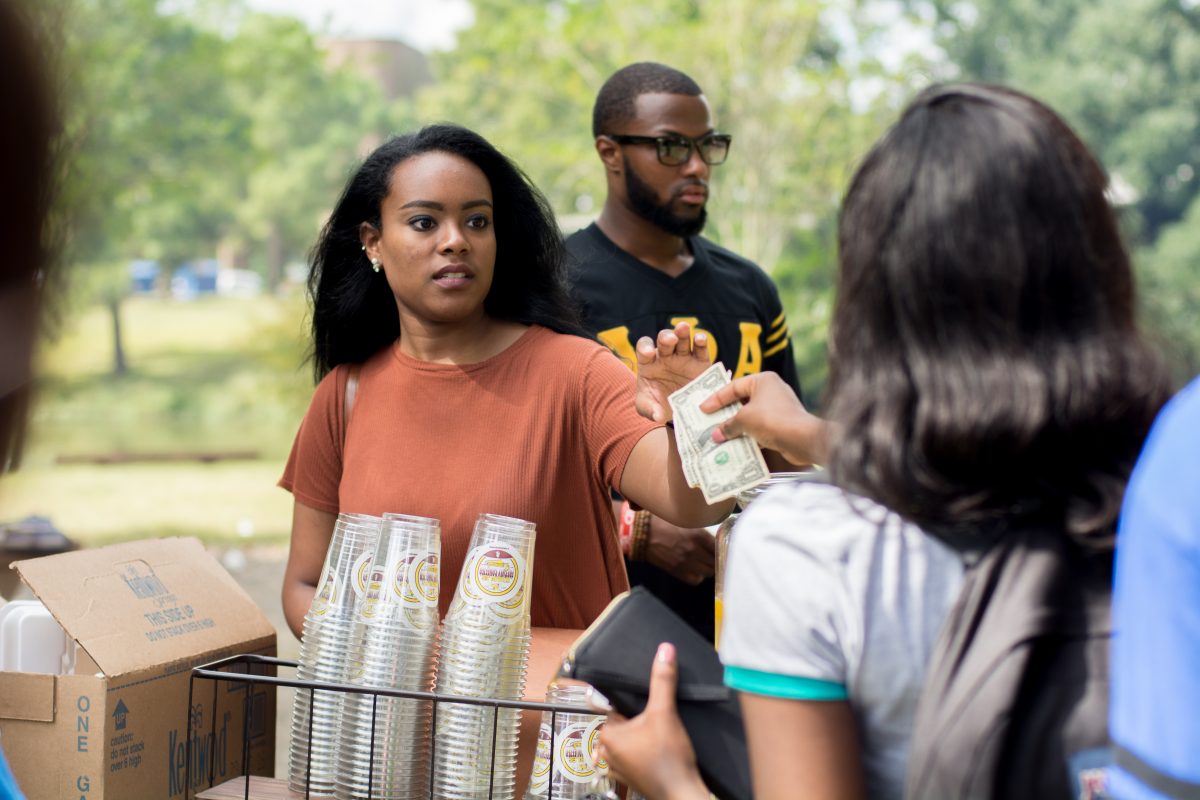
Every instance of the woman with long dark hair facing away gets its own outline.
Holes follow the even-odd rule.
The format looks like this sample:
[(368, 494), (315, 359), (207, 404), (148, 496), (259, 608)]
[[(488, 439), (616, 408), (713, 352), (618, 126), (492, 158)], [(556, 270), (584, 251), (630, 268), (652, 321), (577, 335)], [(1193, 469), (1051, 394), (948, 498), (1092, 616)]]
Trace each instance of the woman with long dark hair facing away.
[[(730, 550), (721, 649), (728, 684), (739, 692), (746, 725), (756, 799), (898, 797), (903, 793), (914, 717), (930, 654), (962, 581), (962, 561), (951, 543), (1035, 527), (1053, 529), (1101, 559), (1111, 559), (1114, 527), (1129, 471), (1167, 388), (1166, 376), (1135, 323), (1134, 280), (1098, 161), (1059, 117), (1033, 98), (995, 86), (951, 85), (923, 91), (865, 158), (848, 188), (839, 223), (839, 274), (831, 334), (827, 442), (831, 485), (797, 484), (766, 492), (739, 520)], [(704, 797), (670, 703), (673, 656), (669, 646), (660, 651), (650, 712), (605, 728), (602, 749), (615, 771), (653, 798)], [(747, 431), (774, 445), (811, 425), (793, 426), (804, 412), (766, 376), (737, 380), (709, 402), (713, 408), (736, 397), (748, 402), (723, 435)]]
[[(49, 220), (57, 169), (55, 141), (60, 125), (46, 45), (21, 4), (0, 2), (0, 107), (9, 110), (0, 129), (0, 301), (0, 476), (17, 467), (22, 453), (33, 383), (33, 360), (47, 312), (51, 310), (62, 287), (58, 256), (51, 240)], [(4, 755), (5, 741), (0, 741), (0, 799), (25, 800)], [(16, 765), (23, 781), (29, 780), (33, 758)]]
[[(708, 507), (699, 491), (688, 488), (670, 431), (637, 415), (634, 377), (606, 348), (584, 336), (563, 287), (561, 237), (546, 202), (519, 169), (479, 135), (458, 126), (436, 125), (388, 141), (370, 155), (349, 181), (315, 248), (310, 282), (314, 370), (319, 383), (280, 482), (295, 498), (292, 538), (283, 591), (285, 617), (299, 636), (338, 513), (401, 513), (439, 518), (442, 532), (442, 574), (453, 581), (462, 567), (474, 520), (486, 511), (537, 523), (532, 605), (533, 626), (585, 628), (614, 595), (627, 588), (610, 502), (611, 489), (664, 517), (688, 525), (712, 524), (730, 510), (730, 502)], [(657, 343), (666, 363), (706, 359), (706, 345), (667, 333)], [(652, 367), (637, 387), (642, 405), (673, 387), (670, 369), (655, 375)], [(347, 382), (355, 386), (347, 420)], [(452, 592), (441, 592), (444, 615)]]

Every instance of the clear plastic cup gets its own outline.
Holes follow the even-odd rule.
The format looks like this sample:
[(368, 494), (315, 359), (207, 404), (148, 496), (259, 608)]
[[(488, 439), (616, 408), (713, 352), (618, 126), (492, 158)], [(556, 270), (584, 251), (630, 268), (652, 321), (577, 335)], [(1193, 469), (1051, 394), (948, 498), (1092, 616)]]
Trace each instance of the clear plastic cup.
[[(337, 518), (313, 602), (304, 620), (297, 677), (301, 681), (342, 682), (347, 664), (354, 611), (360, 598), (365, 595), (382, 522), (381, 518), (357, 514), (340, 514)], [(333, 796), (338, 754), (338, 731), (344, 692), (300, 689), (294, 692), (292, 730), (288, 772), (290, 790), (318, 797)]]
[[(530, 640), (529, 614), (536, 529), (532, 522), (484, 513), (477, 520), (451, 606), (444, 623), (439, 657), (437, 691), (441, 694), (518, 701), (523, 695)], [(465, 798), (490, 797), (500, 800), (514, 798), (517, 745), (520, 722), (520, 710), (442, 701), (438, 708), (435, 728), (434, 795), (439, 798)]]
[(556, 800), (587, 800), (615, 791), (615, 784), (607, 776), (607, 765), (597, 759), (594, 748), (606, 717), (592, 713), (586, 704), (587, 686), (583, 684), (552, 683), (547, 692), (546, 702), (555, 705), (566, 705), (578, 708), (576, 713), (543, 711), (531, 777), (524, 800), (540, 800), (552, 794)]
[[(440, 526), (436, 520), (389, 513), (382, 522), (366, 592), (356, 607), (348, 651), (346, 682), (365, 686), (426, 692), (431, 686), (436, 654), (440, 551)], [(339, 800), (428, 798), (429, 749), (432, 702), (384, 695), (349, 693), (343, 704), (339, 729), (341, 743), (335, 779), (335, 795)]]

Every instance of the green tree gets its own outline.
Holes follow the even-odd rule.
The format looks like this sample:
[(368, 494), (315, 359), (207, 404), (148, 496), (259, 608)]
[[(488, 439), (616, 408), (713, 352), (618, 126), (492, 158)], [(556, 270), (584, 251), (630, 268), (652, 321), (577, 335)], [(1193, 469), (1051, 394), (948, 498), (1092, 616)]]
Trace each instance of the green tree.
[(1123, 206), (1123, 216), (1135, 246), (1149, 320), (1163, 335), (1180, 376), (1200, 371), (1200, 298), (1196, 296), (1197, 261), (1188, 254), (1200, 255), (1200, 205), (1200, 182), (1196, 178), (1200, 155), (1200, 8), (1191, 0), (973, 0), (965, 3), (934, 0), (943, 45), (959, 77), (1004, 83), (1032, 93), (1059, 111), (1095, 150), (1112, 176), (1115, 200)]
[(225, 76), (237, 110), (248, 120), (249, 130), (245, 150), (240, 154), (241, 178), (237, 193), (229, 199), (236, 220), (225, 240), (239, 252), (260, 251), (268, 285), (274, 287), (280, 282), (286, 260), (302, 257), (312, 243), (361, 149), (375, 142), (401, 118), (406, 108), (403, 104), (388, 106), (376, 86), (346, 68), (331, 69), (314, 37), (297, 19), (259, 14), (244, 15), (226, 51)]
[(364, 145), (387, 128), (396, 115), (369, 81), (346, 70), (331, 69), (312, 34), (294, 19), (247, 13), (236, 0), (200, 0), (166, 9), (156, 0), (48, 0), (39, 12), (48, 30), (60, 31), (60, 71), (65, 100), (64, 155), (68, 177), (60, 210), (70, 230), (66, 257), (73, 266), (72, 289), (80, 305), (102, 302), (111, 313), (115, 375), (128, 370), (121, 334), (121, 304), (129, 290), (128, 262), (134, 258), (157, 259), (168, 271), (182, 261), (214, 254), (222, 244), (245, 262), (261, 265), (270, 285), (278, 284), (287, 259), (301, 257), (313, 241), (349, 167)]
[(1200, 201), (1193, 201), (1186, 215), (1178, 222), (1165, 228), (1153, 246), (1139, 253), (1143, 294), (1162, 347), (1174, 368), (1176, 380), (1181, 384), (1200, 371), (1200, 232)]
[(69, 235), (66, 257), (73, 266), (72, 291), (85, 302), (100, 300), (110, 309), (114, 339), (113, 373), (120, 375), (128, 369), (121, 337), (120, 305), (128, 290), (127, 260), (141, 256), (172, 263), (204, 252), (232, 220), (227, 198), (235, 184), (235, 175), (212, 169), (242, 147), (247, 127), (234, 110), (220, 72), (212, 67), (221, 61), (224, 40), (179, 16), (160, 13), (155, 0), (75, 0), (60, 4), (63, 48), (59, 66), (65, 95), (64, 154), (67, 171), (62, 213), (68, 218)]

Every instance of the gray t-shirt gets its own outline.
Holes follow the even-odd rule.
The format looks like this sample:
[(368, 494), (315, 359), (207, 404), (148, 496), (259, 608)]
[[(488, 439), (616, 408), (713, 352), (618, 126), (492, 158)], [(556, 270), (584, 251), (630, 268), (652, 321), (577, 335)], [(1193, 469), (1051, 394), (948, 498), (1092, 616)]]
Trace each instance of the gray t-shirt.
[(720, 650), (729, 685), (741, 691), (802, 700), (848, 699), (858, 721), (869, 795), (874, 798), (901, 798), (912, 726), (929, 656), (961, 584), (963, 569), (957, 553), (880, 505), (827, 484), (801, 483), (774, 488), (760, 496), (738, 520), (731, 539)]

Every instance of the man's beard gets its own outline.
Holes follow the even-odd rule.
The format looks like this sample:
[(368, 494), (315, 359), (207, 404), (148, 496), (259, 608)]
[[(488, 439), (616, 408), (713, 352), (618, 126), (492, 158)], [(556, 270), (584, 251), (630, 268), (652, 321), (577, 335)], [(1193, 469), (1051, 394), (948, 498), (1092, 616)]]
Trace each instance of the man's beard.
[(703, 207), (697, 216), (690, 218), (683, 217), (670, 210), (670, 202), (660, 205), (652, 188), (638, 177), (626, 158), (625, 162), (626, 192), (633, 210), (640, 216), (669, 234), (681, 237), (689, 237), (698, 234), (705, 227), (707, 212)]

